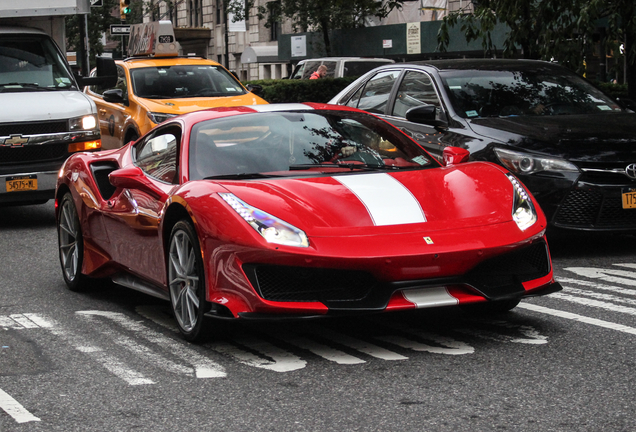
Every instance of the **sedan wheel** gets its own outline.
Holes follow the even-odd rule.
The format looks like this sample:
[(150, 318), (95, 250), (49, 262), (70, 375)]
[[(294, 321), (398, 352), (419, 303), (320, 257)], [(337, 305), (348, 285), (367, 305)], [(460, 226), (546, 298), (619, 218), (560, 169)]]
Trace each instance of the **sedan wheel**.
[(69, 289), (73, 291), (78, 291), (82, 289), (85, 276), (81, 274), (81, 270), (84, 256), (83, 241), (80, 224), (75, 205), (71, 194), (67, 193), (62, 199), (57, 221), (58, 240), (60, 261), (64, 279)]
[(169, 252), (167, 259), (169, 289), (172, 308), (180, 330), (186, 340), (193, 341), (199, 340), (204, 335), (204, 315), (209, 306), (205, 298), (205, 279), (199, 243), (193, 227), (189, 222), (181, 221), (174, 226), (171, 234)]

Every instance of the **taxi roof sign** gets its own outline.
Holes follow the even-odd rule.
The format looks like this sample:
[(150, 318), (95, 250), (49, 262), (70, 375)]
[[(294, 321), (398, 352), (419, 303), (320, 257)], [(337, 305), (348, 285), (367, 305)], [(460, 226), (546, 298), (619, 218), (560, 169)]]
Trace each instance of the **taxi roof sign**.
[(128, 47), (128, 56), (175, 56), (179, 55), (179, 47), (174, 35), (172, 22), (167, 20), (157, 21), (131, 25), (129, 42)]

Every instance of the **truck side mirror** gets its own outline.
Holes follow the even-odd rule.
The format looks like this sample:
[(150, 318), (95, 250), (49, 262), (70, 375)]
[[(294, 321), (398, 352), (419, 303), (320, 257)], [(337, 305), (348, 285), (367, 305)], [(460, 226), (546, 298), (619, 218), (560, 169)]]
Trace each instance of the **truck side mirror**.
[(113, 87), (117, 84), (117, 68), (113, 59), (112, 58), (96, 57), (96, 76), (92, 77), (78, 77), (78, 83), (81, 87), (88, 86), (97, 85), (108, 88)]

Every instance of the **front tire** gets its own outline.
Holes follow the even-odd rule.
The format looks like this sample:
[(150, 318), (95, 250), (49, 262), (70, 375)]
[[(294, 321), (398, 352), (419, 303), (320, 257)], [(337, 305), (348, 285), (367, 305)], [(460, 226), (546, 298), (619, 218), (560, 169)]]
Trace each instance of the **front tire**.
[(205, 333), (205, 314), (209, 308), (209, 304), (206, 300), (206, 287), (204, 270), (198, 238), (192, 224), (186, 221), (180, 221), (173, 227), (170, 238), (169, 251), (167, 259), (168, 281), (172, 309), (180, 331), (185, 339), (192, 342), (199, 341)]
[(68, 288), (72, 291), (82, 291), (85, 287), (86, 276), (81, 273), (84, 255), (84, 246), (80, 223), (76, 208), (71, 193), (66, 193), (62, 199), (57, 219), (57, 223), (59, 254), (63, 277)]

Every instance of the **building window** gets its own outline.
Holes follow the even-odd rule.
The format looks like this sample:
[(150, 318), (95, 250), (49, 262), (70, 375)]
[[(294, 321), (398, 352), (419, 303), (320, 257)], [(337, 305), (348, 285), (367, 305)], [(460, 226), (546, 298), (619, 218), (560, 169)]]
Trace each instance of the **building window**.
[(203, 22), (202, 21), (202, 0), (189, 0), (189, 9), (190, 27), (202, 27)]
[(270, 41), (277, 41), (281, 33), (281, 4), (280, 0), (274, 0), (267, 3), (268, 14), (268, 18), (267, 23), (270, 29)]
[(223, 3), (221, 0), (217, 0), (216, 5), (216, 24), (219, 25), (224, 23), (224, 12)]

